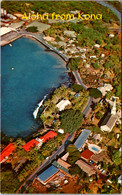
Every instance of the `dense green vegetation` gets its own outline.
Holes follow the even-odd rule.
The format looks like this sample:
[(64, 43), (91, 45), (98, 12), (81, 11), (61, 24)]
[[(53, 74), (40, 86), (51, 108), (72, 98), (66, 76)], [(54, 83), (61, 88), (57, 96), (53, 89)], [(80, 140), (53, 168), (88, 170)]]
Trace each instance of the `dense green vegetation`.
[(4, 169), (2, 166), (1, 177), (1, 193), (10, 194), (15, 194), (17, 189), (19, 188), (20, 184), (20, 183), (17, 178), (17, 177), (14, 172), (10, 169), (6, 170), (4, 166)]
[(29, 32), (34, 32), (32, 33), (37, 32), (38, 32), (38, 30), (36, 26), (30, 26), (32, 27), (28, 27), (26, 30)]
[(112, 5), (114, 7), (120, 12), (121, 12), (121, 2), (117, 1), (107, 1), (107, 3)]
[(68, 160), (68, 163), (72, 165), (79, 159), (80, 159), (80, 153), (76, 147), (72, 144), (68, 146), (67, 151), (68, 153), (69, 151), (69, 156), (67, 162)]
[[(58, 108), (57, 109), (56, 104), (60, 102), (60, 101), (64, 99), (66, 100), (68, 99), (71, 103), (71, 105), (69, 105), (64, 109), (70, 109), (72, 108), (74, 110), (80, 110), (82, 111), (88, 100), (89, 94), (89, 92), (84, 91), (86, 90), (79, 91), (79, 96), (77, 97), (75, 97), (76, 92), (72, 91), (70, 88), (66, 88), (63, 84), (60, 88), (56, 89), (50, 98), (44, 103), (45, 109), (43, 113), (42, 113), (40, 117), (43, 123), (46, 127), (51, 127), (55, 129), (57, 131), (60, 126), (60, 122), (61, 123), (59, 116), (57, 115), (60, 114)], [(55, 124), (54, 122), (55, 119)]]
[(73, 91), (78, 93), (78, 92), (83, 90), (83, 87), (81, 85), (77, 84), (73, 84), (71, 87), (71, 88)]
[(21, 13), (27, 12), (28, 13), (32, 10), (41, 14), (45, 12), (51, 13), (55, 12), (60, 14), (63, 13), (67, 13), (72, 10), (81, 10), (85, 13), (87, 13), (92, 14), (92, 13), (96, 14), (101, 13), (103, 16), (103, 21), (107, 22), (111, 19), (115, 20), (116, 19), (117, 21), (117, 17), (112, 13), (112, 11), (107, 8), (103, 6), (98, 4), (98, 3), (90, 1), (82, 1), (78, 2), (68, 1), (63, 2), (61, 1), (57, 2), (53, 1), (53, 3), (50, 1), (44, 1), (38, 2), (40, 1), (35, 1), (25, 2), (27, 1), (22, 2), (16, 1), (16, 3), (11, 1), (7, 2), (6, 1), (2, 1), (2, 7), (6, 9), (10, 13), (20, 12)]
[(101, 67), (97, 64), (99, 63), (93, 63), (92, 65), (95, 69), (99, 69)]
[(96, 99), (101, 97), (102, 95), (102, 94), (98, 89), (94, 88), (90, 88), (89, 90), (90, 96)]
[(74, 71), (78, 69), (79, 58), (71, 58), (69, 61), (68, 66), (70, 69), (70, 70)]
[(71, 133), (75, 131), (79, 128), (81, 124), (83, 119), (83, 115), (82, 115), (80, 110), (65, 110), (61, 115), (61, 126), (59, 126), (63, 129), (64, 129), (65, 132), (67, 132)]

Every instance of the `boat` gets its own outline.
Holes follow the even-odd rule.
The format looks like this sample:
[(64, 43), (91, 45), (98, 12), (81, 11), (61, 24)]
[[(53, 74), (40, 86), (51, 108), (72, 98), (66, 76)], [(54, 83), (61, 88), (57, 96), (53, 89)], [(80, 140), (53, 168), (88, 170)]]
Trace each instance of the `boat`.
[(13, 70), (14, 70), (14, 67), (10, 68)]
[(8, 45), (12, 47), (12, 44), (10, 44)]

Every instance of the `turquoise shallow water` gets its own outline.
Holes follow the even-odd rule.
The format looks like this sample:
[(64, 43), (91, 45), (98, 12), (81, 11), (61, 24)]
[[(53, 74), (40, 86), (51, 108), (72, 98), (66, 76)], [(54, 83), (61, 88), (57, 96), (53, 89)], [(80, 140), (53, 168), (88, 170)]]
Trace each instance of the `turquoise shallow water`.
[[(2, 131), (8, 135), (15, 136), (19, 135), (24, 136), (28, 134), (38, 128), (40, 124), (33, 117), (33, 112), (36, 108), (38, 103), (42, 100), (45, 94), (49, 93), (50, 89), (57, 87), (61, 83), (68, 81), (68, 76), (66, 72), (65, 63), (61, 58), (54, 53), (50, 52), (46, 52), (44, 47), (41, 44), (34, 40), (23, 37), (13, 42), (11, 47), (8, 45), (2, 47), (1, 52), (1, 96), (1, 127)], [(14, 70), (11, 69), (14, 67)]]

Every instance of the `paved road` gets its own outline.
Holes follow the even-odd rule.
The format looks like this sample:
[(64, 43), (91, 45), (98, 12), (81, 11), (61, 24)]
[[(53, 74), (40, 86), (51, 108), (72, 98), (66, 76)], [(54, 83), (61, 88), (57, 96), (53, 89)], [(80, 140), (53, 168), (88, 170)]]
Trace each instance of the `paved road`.
[(73, 71), (73, 75), (74, 75), (76, 80), (78, 84), (82, 85), (85, 90), (87, 90), (87, 87), (83, 82), (78, 72), (77, 71)]
[(92, 97), (89, 97), (88, 103), (87, 104), (85, 108), (82, 113), (84, 113), (82, 114), (86, 117), (88, 115), (90, 108), (90, 107), (92, 103)]
[(121, 14), (118, 10), (108, 3), (103, 1), (95, 0), (96, 2), (108, 8), (113, 12), (114, 12), (117, 17), (119, 18), (119, 19), (121, 23)]
[(38, 35), (40, 34), (37, 34), (25, 31), (26, 30), (20, 30), (19, 34), (20, 33), (22, 35), (30, 36), (36, 39), (49, 49), (49, 51), (55, 52), (56, 53), (66, 62), (68, 62), (69, 58), (63, 54), (58, 50), (56, 49), (58, 48), (55, 48), (44, 41), (42, 34)]
[[(42, 171), (48, 166), (53, 162), (51, 161), (53, 161), (65, 151), (66, 142), (69, 140), (69, 141), (73, 141), (74, 135), (74, 133), (71, 134), (67, 137), (66, 138), (64, 142), (55, 153), (50, 156), (49, 159), (45, 160), (44, 163), (39, 166), (35, 171), (27, 180), (24, 184), (23, 186), (26, 190), (28, 188), (30, 184), (38, 174)], [(18, 193), (21, 192), (22, 194), (21, 188)]]

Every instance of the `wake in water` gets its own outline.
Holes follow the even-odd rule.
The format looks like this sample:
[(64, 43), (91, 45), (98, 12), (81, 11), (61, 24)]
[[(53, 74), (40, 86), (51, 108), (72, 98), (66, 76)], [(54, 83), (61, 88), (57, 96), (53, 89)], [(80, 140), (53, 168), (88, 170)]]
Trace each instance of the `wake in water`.
[(44, 100), (45, 100), (47, 96), (48, 95), (44, 96), (43, 100), (39, 103), (37, 108), (36, 109), (33, 113), (34, 119), (36, 119), (40, 108), (43, 104)]

